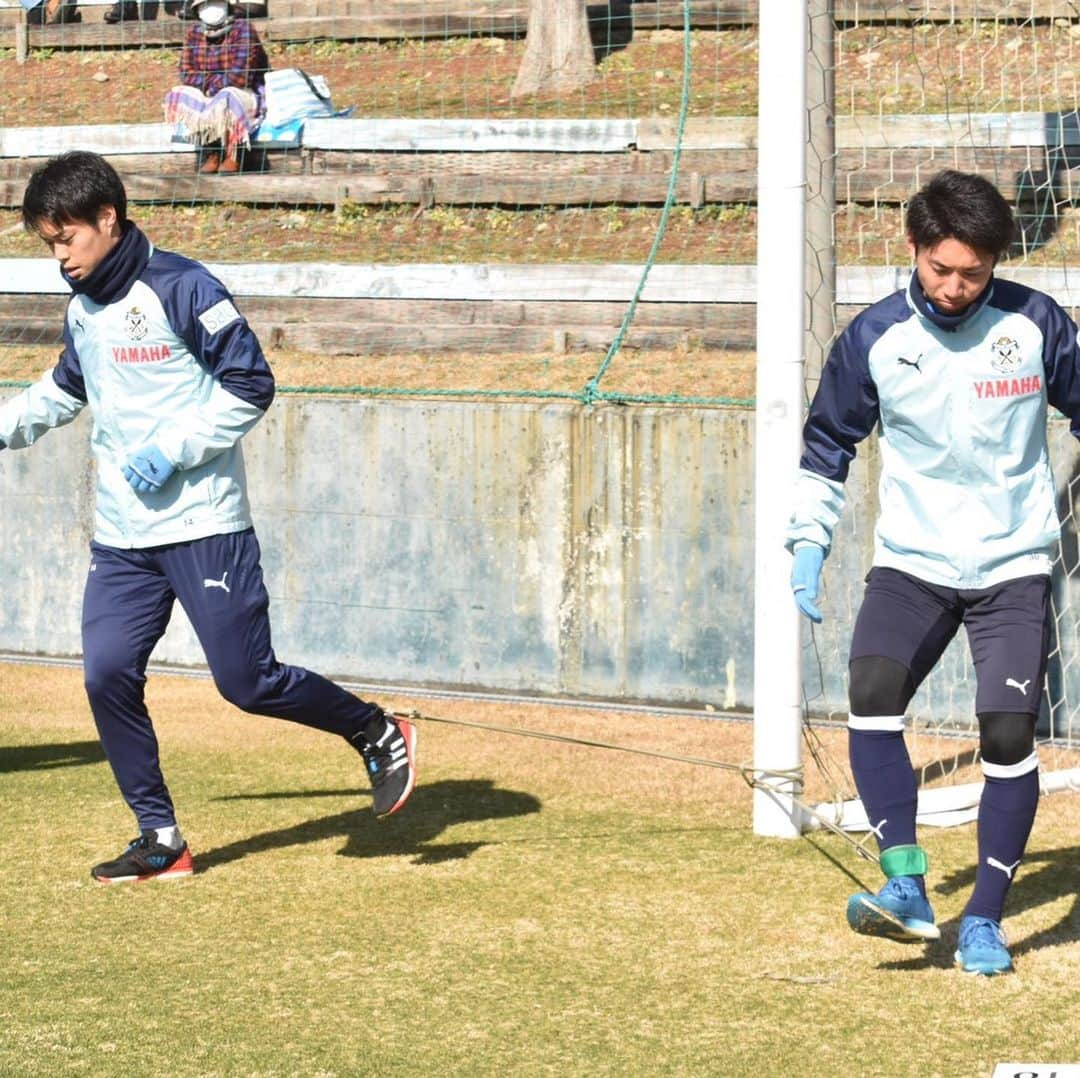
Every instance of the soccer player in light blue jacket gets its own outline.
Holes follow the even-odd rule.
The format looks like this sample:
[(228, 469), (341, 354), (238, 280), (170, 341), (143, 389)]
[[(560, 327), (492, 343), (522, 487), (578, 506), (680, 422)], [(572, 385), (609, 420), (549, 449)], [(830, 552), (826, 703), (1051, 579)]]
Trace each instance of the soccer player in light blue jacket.
[(854, 931), (908, 941), (940, 938), (926, 891), (927, 856), (916, 840), (917, 785), (903, 734), (905, 708), (962, 625), (966, 631), (977, 676), (976, 703), (984, 784), (978, 816), (978, 860), (974, 889), (961, 921), (955, 962), (966, 972), (991, 976), (1013, 968), (1001, 922), (1007, 892), (1022, 861), (1040, 795), (1034, 737), (1048, 658), (1051, 566), (1060, 531), (1047, 442), (1048, 404), (1062, 411), (1080, 437), (1080, 357), (1076, 326), (1050, 296), (994, 277), (994, 267), (1014, 238), (1012, 210), (995, 186), (978, 176), (948, 170), (935, 176), (909, 203), (905, 228), (915, 266), (907, 288), (865, 309), (842, 333), (828, 358), (804, 428), (804, 448), (787, 537), (795, 602), (816, 623), (819, 579), (844, 502), (844, 483), (858, 443), (877, 428), (881, 455), (880, 508), (874, 535), (874, 559), (854, 629), (849, 660), (849, 751), (853, 776), (878, 842), (886, 882), (878, 893), (852, 895), (846, 915)]
[(70, 152), (50, 160), (32, 174), (23, 197), (22, 222), (51, 249), (72, 292), (65, 316), (62, 352), (55, 367), (29, 388), (0, 404), (0, 448), (25, 449), (47, 431), (70, 422), (87, 405), (93, 413), (91, 441), (98, 476), (95, 524), (84, 596), (82, 627), (85, 684), (99, 736), (122, 795), (136, 817), (140, 834), (117, 858), (94, 866), (92, 876), (105, 884), (190, 875), (194, 866), (160, 768), (157, 740), (144, 700), (145, 671), (150, 654), (167, 627), (174, 602), (179, 601), (194, 626), (219, 692), (247, 712), (283, 718), (342, 736), (361, 754), (372, 782), (374, 811), (382, 817), (401, 809), (415, 787), (415, 727), (308, 670), (279, 662), (274, 653), (258, 543), (252, 527), (240, 441), (263, 415), (274, 397), (274, 379), (256, 336), (222, 284), (196, 261), (154, 248), (126, 214), (126, 191), (113, 167), (96, 153)]

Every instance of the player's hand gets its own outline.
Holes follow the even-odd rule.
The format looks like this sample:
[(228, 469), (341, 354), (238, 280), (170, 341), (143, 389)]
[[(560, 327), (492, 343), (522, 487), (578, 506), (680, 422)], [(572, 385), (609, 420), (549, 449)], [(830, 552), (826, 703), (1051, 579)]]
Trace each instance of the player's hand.
[(813, 622), (822, 623), (822, 614), (815, 604), (819, 591), (820, 577), (825, 555), (823, 548), (815, 543), (804, 543), (796, 548), (794, 552), (791, 575), (791, 585), (795, 601), (801, 612)]
[(148, 493), (157, 491), (165, 484), (175, 471), (175, 465), (168, 461), (155, 445), (149, 445), (135, 452), (123, 469), (124, 476), (134, 490), (140, 493)]

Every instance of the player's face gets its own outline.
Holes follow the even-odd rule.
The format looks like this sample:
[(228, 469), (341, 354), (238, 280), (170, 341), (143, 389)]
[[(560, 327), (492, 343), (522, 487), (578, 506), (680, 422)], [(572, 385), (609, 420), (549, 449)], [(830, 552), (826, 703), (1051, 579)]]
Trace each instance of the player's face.
[(75, 221), (56, 223), (46, 220), (37, 221), (36, 230), (66, 273), (76, 280), (84, 280), (89, 277), (106, 256), (119, 241), (121, 234), (115, 209), (109, 205), (100, 212), (95, 222)]
[(935, 246), (917, 248), (909, 239), (908, 246), (915, 263), (918, 278), (925, 294), (936, 310), (946, 314), (958, 314), (979, 296), (989, 281), (996, 261), (991, 254), (972, 247), (954, 238), (947, 238)]

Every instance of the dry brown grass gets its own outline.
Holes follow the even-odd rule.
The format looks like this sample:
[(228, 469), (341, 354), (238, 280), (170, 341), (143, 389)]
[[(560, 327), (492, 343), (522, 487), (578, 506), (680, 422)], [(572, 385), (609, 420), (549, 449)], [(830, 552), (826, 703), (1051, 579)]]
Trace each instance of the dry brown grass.
[[(331, 356), (272, 350), (267, 353), (280, 388), (343, 390), (349, 387), (390, 387), (409, 390), (442, 389), (511, 392), (537, 390), (577, 394), (597, 371), (604, 357), (599, 353), (581, 353), (557, 356), (525, 354), (469, 356), (457, 353), (413, 355)], [(673, 394), (750, 401), (755, 393), (755, 354), (701, 350), (668, 352), (622, 351), (600, 383), (602, 390), (627, 394)], [(30, 381), (52, 367), (60, 350), (55, 346), (0, 346), (0, 381)]]
[[(221, 701), (208, 681), (153, 675), (148, 688), (170, 786), (199, 869), (193, 879), (167, 886), (102, 889), (89, 881), (86, 867), (130, 836), (132, 825), (98, 753), (77, 670), (0, 665), (0, 808), (5, 822), (0, 897), (6, 911), (0, 1072), (13, 1075), (146, 1072), (146, 1041), (178, 1045), (167, 1066), (174, 1075), (535, 1074), (659, 1075), (848, 1074), (985, 1076), (1000, 1059), (1067, 1060), (1080, 1056), (1080, 1033), (1047, 1013), (1072, 996), (1080, 944), (1074, 798), (1064, 795), (1044, 801), (1006, 919), (1020, 973), (988, 982), (961, 976), (950, 965), (957, 918), (971, 885), (972, 828), (925, 834), (943, 943), (925, 950), (854, 936), (842, 919), (849, 892), (875, 883), (873, 870), (838, 839), (765, 840), (750, 834), (750, 790), (736, 773), (610, 751), (422, 721), (419, 783), (410, 805), (390, 821), (374, 822), (355, 754), (313, 731), (242, 715)], [(430, 714), (739, 763), (750, 752), (750, 724), (490, 701), (400, 699), (384, 702)]]

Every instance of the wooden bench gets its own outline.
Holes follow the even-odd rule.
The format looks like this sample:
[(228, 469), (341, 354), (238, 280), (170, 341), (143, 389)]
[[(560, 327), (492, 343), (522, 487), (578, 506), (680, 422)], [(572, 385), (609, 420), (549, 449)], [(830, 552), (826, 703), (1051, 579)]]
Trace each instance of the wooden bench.
[[(269, 0), (269, 17), (258, 19), (259, 33), (266, 43), (326, 40), (387, 40), (481, 36), (524, 37), (528, 16), (529, 0), (307, 0)], [(28, 26), (17, 0), (0, 0), (0, 27), (8, 26), (18, 59), (24, 59), (29, 49), (138, 48), (178, 47), (183, 41), (186, 24), (164, 10), (164, 0), (154, 0), (154, 18), (109, 25), (90, 13), (97, 8), (110, 6), (113, 0), (77, 0), (82, 17), (79, 22), (48, 26)], [(683, 0), (634, 0), (630, 10), (633, 30), (683, 28)], [(746, 11), (757, 4), (726, 4), (708, 0), (691, 0), (691, 25), (697, 29), (718, 29), (751, 21)], [(596, 20), (610, 17), (607, 3), (589, 5)]]
[[(0, 205), (17, 206), (33, 161), (74, 147), (107, 155), (124, 174), (133, 202), (230, 201), (294, 206), (387, 203), (526, 206), (549, 205), (661, 204), (666, 197), (678, 131), (676, 121), (665, 119), (393, 119), (336, 118), (309, 120), (295, 149), (280, 148), (268, 171), (209, 177), (194, 174), (191, 144), (173, 142), (173, 130), (164, 123), (0, 128)], [(1047, 195), (1059, 201), (1072, 190), (1072, 170), (1080, 161), (1080, 122), (1076, 113), (1023, 113), (840, 118), (836, 122), (838, 203), (900, 203), (931, 174), (947, 166), (985, 173), (1019, 205)], [(676, 200), (687, 205), (753, 203), (757, 193), (756, 117), (690, 119), (684, 129)]]
[[(225, 282), (267, 347), (331, 355), (460, 351), (478, 353), (604, 351), (611, 342), (641, 277), (640, 264), (384, 264), (316, 263), (246, 264), (206, 263)], [(756, 342), (756, 268), (750, 265), (656, 264), (651, 270), (624, 346), (629, 349), (686, 349), (753, 350)], [(54, 261), (47, 258), (0, 259), (0, 344), (59, 346), (67, 290)], [(867, 305), (907, 284), (908, 267), (839, 267), (837, 273), (837, 321), (841, 327)], [(1076, 318), (1080, 312), (1080, 285), (1066, 269), (1004, 266), (999, 273), (1049, 293)]]
[[(458, 351), (485, 352), (536, 352), (603, 351), (612, 340), (641, 276), (640, 265), (369, 264), (333, 263), (260, 264), (206, 264), (232, 291), (266, 347), (334, 355)], [(657, 265), (650, 275), (626, 347), (648, 349), (688, 346), (718, 347), (730, 341), (752, 306), (754, 273), (752, 267)], [(45, 258), (0, 259), (0, 343), (58, 345), (67, 291), (55, 261)]]

